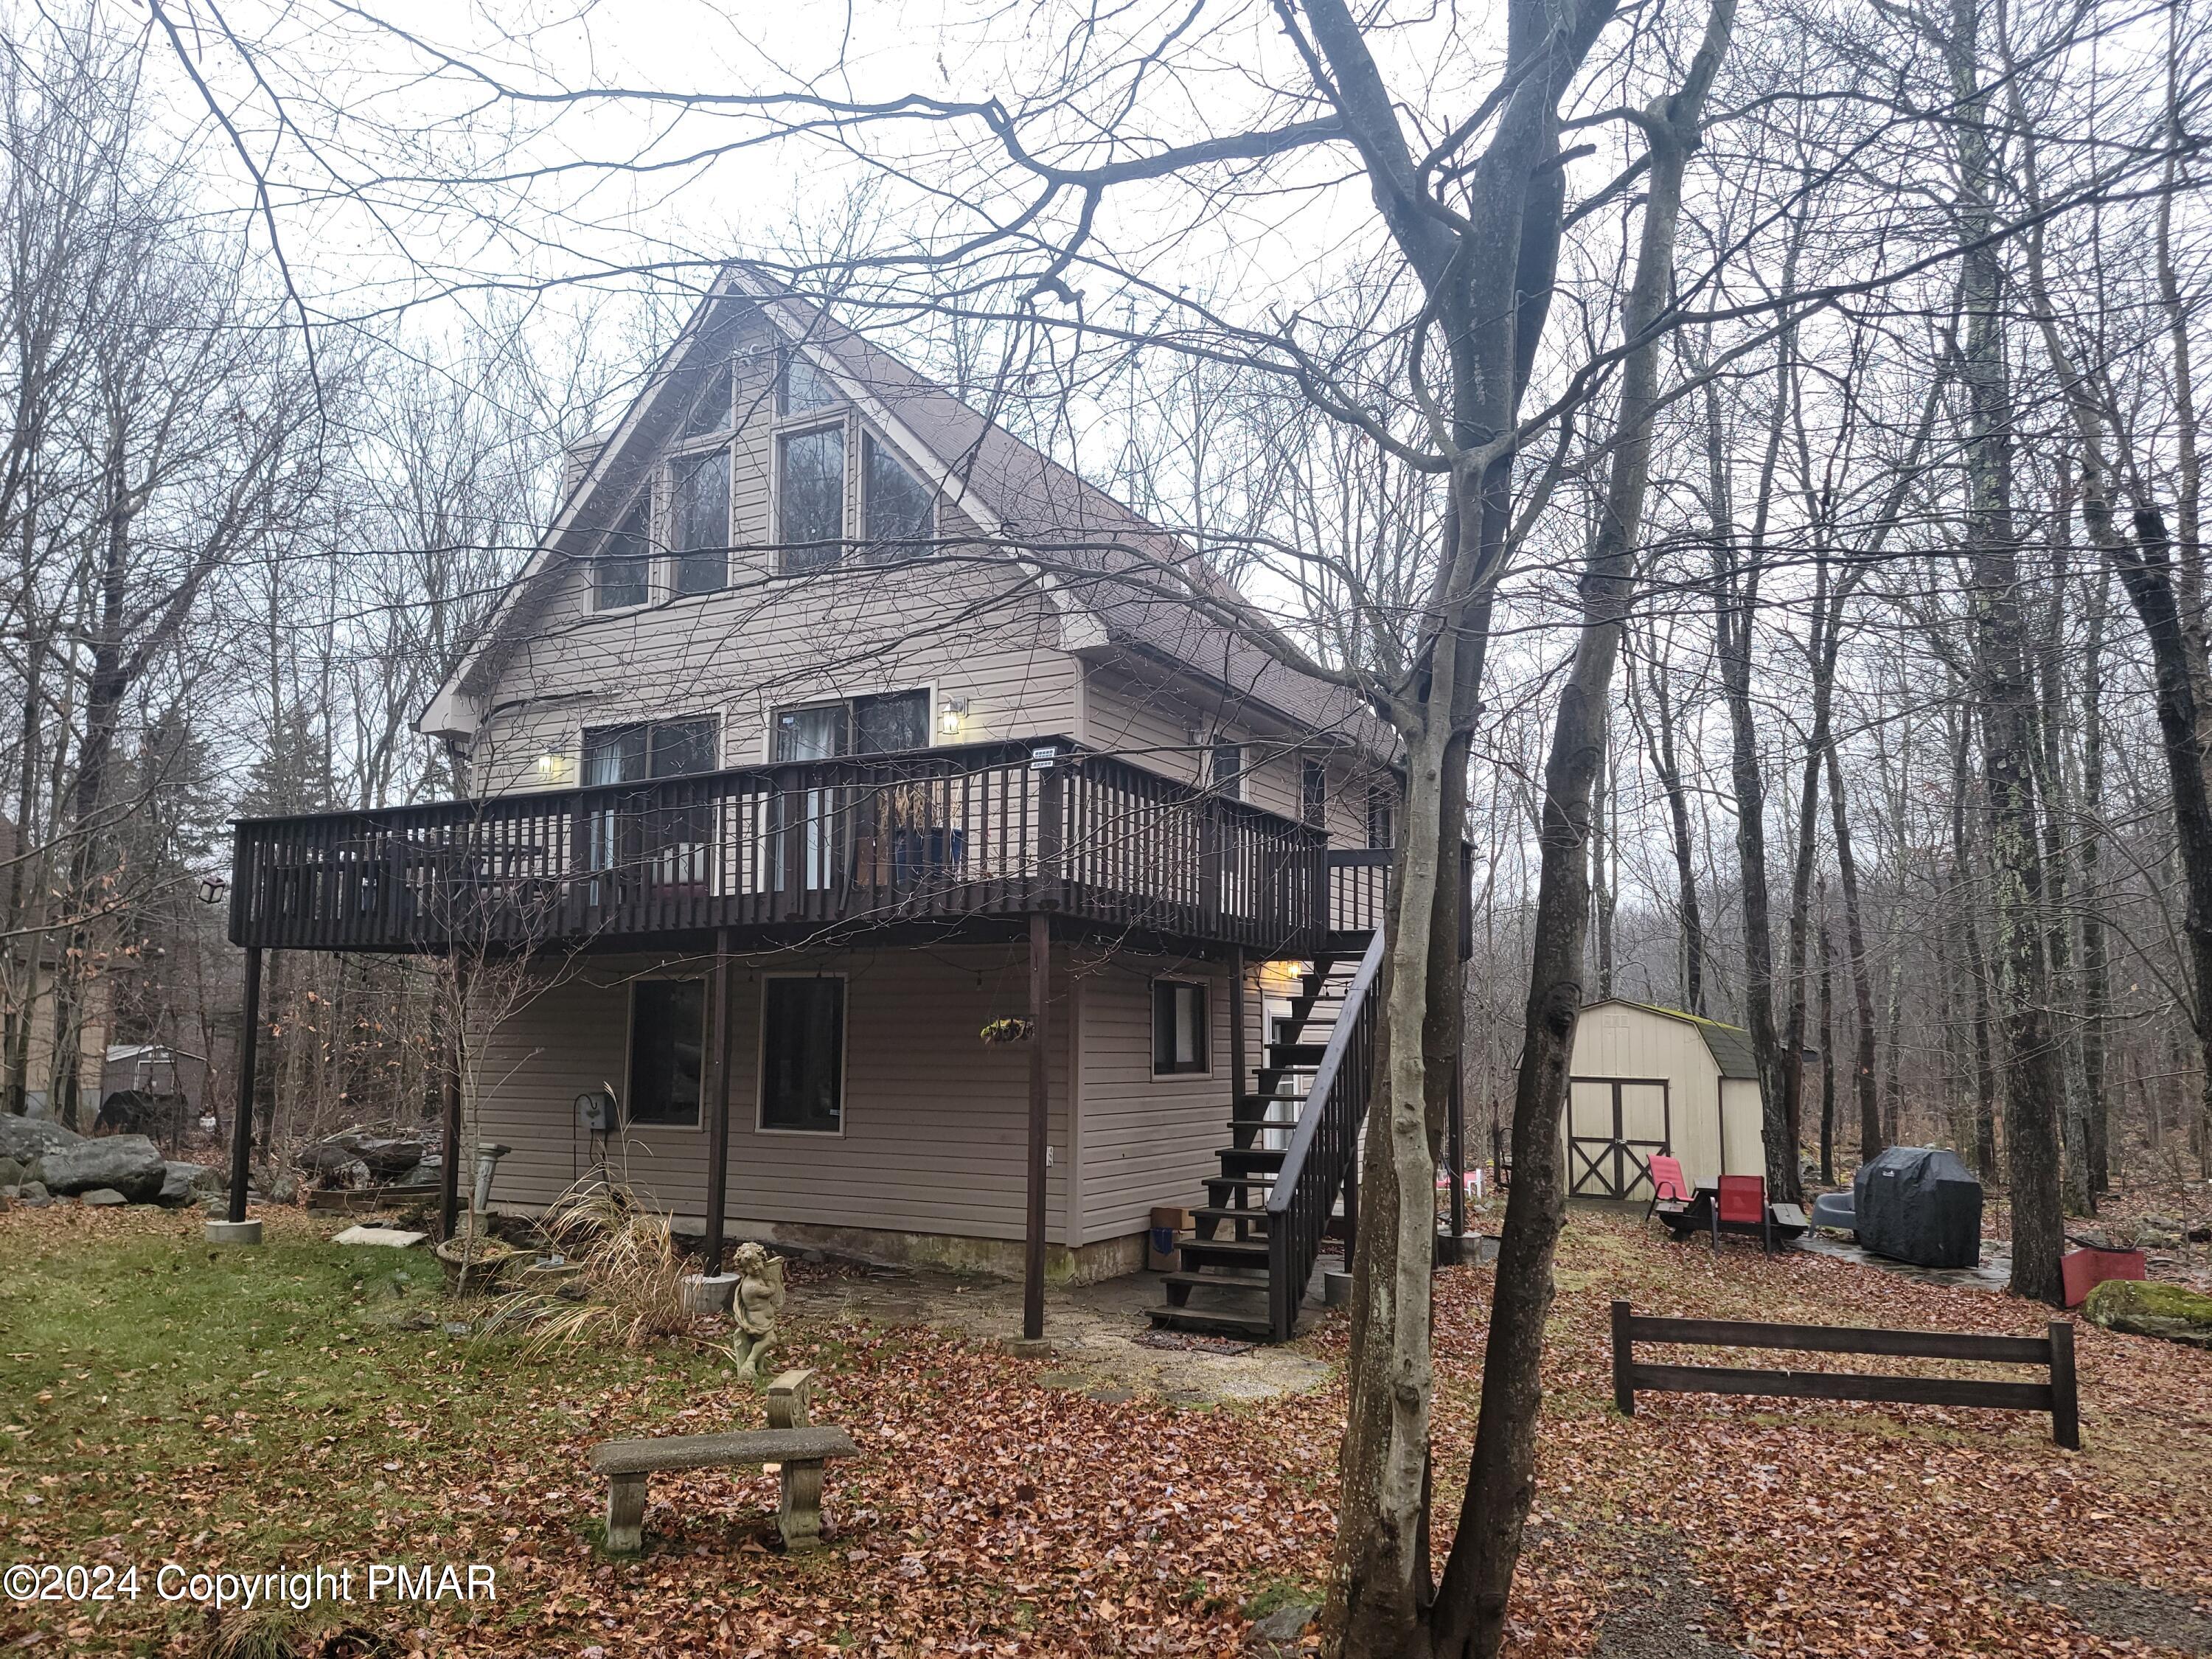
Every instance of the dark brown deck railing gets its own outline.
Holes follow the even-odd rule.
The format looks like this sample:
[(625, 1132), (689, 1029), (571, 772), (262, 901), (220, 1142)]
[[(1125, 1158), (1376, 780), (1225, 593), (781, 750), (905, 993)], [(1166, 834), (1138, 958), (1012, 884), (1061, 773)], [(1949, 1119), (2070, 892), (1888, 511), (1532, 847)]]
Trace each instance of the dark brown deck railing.
[(1324, 1233), (1357, 1155), (1360, 1127), (1369, 1098), (1379, 1012), (1379, 974), (1387, 936), (1375, 931), (1351, 984), (1301, 1109), (1296, 1129), (1267, 1199), (1269, 1314), (1273, 1340), (1289, 1340)]
[[(1328, 854), (1330, 883), (1327, 926), (1334, 945), (1364, 950), (1366, 935), (1382, 929), (1387, 922), (1395, 853), (1388, 848), (1331, 849)], [(1459, 952), (1462, 961), (1470, 958), (1474, 951), (1473, 898), (1474, 847), (1462, 842), (1459, 919)]]
[(644, 782), (289, 818), (245, 820), (236, 825), (230, 935), (235, 944), (280, 948), (390, 951), (525, 945), (723, 928), (827, 929), (913, 920), (1059, 910), (1083, 921), (1298, 956), (1321, 949), (1329, 921), (1331, 878), (1323, 832), (1271, 811), (1189, 787), (1115, 758), (1046, 739), (736, 769)]

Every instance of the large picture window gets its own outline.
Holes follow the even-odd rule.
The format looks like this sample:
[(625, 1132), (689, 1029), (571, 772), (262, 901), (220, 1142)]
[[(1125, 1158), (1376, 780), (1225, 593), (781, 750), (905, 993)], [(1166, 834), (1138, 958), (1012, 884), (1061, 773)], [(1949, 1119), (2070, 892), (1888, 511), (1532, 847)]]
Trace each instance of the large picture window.
[(763, 981), (760, 1126), (764, 1131), (841, 1133), (847, 981), (841, 977), (771, 977)]
[(839, 400), (835, 388), (803, 353), (793, 348), (783, 355), (778, 389), (778, 413), (786, 416), (799, 415), (836, 406)]
[(1207, 1026), (1206, 988), (1202, 981), (1163, 979), (1153, 981), (1153, 1071), (1156, 1075), (1203, 1073), (1210, 1071), (1210, 1052)]
[(584, 733), (583, 782), (587, 787), (629, 782), (715, 770), (718, 762), (718, 722), (711, 717), (589, 729)]
[(672, 588), (678, 596), (714, 592), (727, 585), (727, 551), (730, 535), (730, 457), (725, 449), (678, 462), (673, 470), (672, 550), (675, 556)]
[(652, 550), (649, 503), (641, 500), (607, 537), (592, 559), (592, 608), (602, 611), (642, 605), (648, 600)]
[(641, 980), (632, 987), (629, 1091), (625, 1116), (631, 1124), (696, 1126), (699, 1121), (704, 1042), (705, 990), (702, 980)]
[(911, 557), (934, 535), (933, 505), (931, 491), (898, 461), (886, 446), (870, 434), (864, 434), (862, 442), (866, 538), (883, 557)]
[(779, 441), (778, 540), (784, 545), (782, 562), (787, 569), (813, 569), (837, 564), (842, 557), (844, 536), (845, 433), (840, 426), (784, 436)]

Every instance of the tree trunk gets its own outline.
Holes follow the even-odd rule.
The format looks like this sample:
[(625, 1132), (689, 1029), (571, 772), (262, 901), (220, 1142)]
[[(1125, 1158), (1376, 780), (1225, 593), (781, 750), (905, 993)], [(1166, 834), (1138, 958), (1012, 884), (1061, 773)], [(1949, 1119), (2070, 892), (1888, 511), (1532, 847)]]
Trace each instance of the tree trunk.
[(1826, 756), (1832, 830), (1843, 896), (1846, 939), (1856, 1024), (1856, 1038), (1854, 1077), (1859, 1120), (1859, 1158), (1863, 1164), (1883, 1148), (1876, 1085), (1876, 1035), (1870, 971), (1868, 964), (1858, 873), (1850, 833), (1842, 770), (1836, 747), (1831, 743)]
[(2087, 1132), (2090, 1190), (2094, 1197), (2109, 1193), (2111, 1176), (2111, 1116), (2107, 1101), (2106, 1026), (2110, 1006), (2110, 966), (2100, 888), (2105, 779), (2103, 714), (2103, 647), (2109, 599), (2110, 567), (2100, 567), (2090, 603), (2083, 661), (2081, 864), (2081, 1048), (2084, 1086), (2088, 1112)]
[(1834, 1077), (1833, 956), (1825, 880), (1823, 877), (1819, 893), (1820, 917), (1817, 937), (1819, 972), (1820, 1045), (1821, 1072), (1820, 1169), (1823, 1185), (1833, 1186), (1835, 1180), (1836, 1091)]
[(1533, 954), (1514, 1114), (1515, 1176), (1500, 1245), (1474, 1446), (1458, 1526), (1431, 1616), (1430, 1650), (1448, 1659), (1493, 1659), (1503, 1644), (1507, 1603), (1535, 1484), (1535, 1441), (1542, 1401), (1540, 1360), (1553, 1287), (1551, 1263), (1565, 1208), (1560, 1129), (1575, 1025), (1583, 998), (1583, 948), (1589, 901), (1587, 836), (1591, 788), (1604, 755), (1612, 678), (1630, 604), (1650, 468), (1652, 427), (1658, 400), (1657, 326), (1670, 292), (1684, 170), (1698, 143), (1704, 99), (1727, 47), (1735, 0), (1712, 0), (1704, 39), (1680, 92), (1656, 109), (1650, 125), (1650, 181), (1633, 280), (1622, 308), (1622, 337), (1632, 344), (1622, 363), (1620, 399), (1602, 517), (1581, 580), (1582, 625), (1547, 755), (1539, 837), (1541, 850)]
[(1705, 1012), (1703, 975), (1705, 945), (1695, 869), (1695, 848), (1688, 809), (1688, 800), (1675, 742), (1675, 713), (1665, 665), (1655, 651), (1649, 665), (1648, 678), (1657, 719), (1656, 724), (1642, 721), (1632, 661), (1628, 671), (1632, 708), (1638, 712), (1644, 744), (1666, 797), (1677, 884), (1678, 915), (1681, 935), (1679, 957), (1682, 1006), (1687, 1012), (1702, 1016)]

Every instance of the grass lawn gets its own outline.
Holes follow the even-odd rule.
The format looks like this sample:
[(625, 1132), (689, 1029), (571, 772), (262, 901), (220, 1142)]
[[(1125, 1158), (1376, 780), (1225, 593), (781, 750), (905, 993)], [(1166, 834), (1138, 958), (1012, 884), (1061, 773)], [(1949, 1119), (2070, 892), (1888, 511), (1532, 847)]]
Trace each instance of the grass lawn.
[[(1050, 1371), (923, 1328), (800, 1322), (777, 1358), (823, 1369), (816, 1419), (850, 1428), (865, 1456), (830, 1474), (830, 1549), (788, 1559), (774, 1544), (775, 1477), (721, 1472), (655, 1479), (643, 1559), (609, 1561), (594, 1547), (602, 1490), (582, 1468), (589, 1443), (621, 1434), (762, 1426), (764, 1401), (702, 1348), (522, 1356), (508, 1340), (452, 1335), (428, 1254), (330, 1246), (331, 1219), (272, 1211), (266, 1248), (216, 1254), (200, 1243), (197, 1213), (54, 1209), (0, 1217), (0, 1561), (137, 1566), (139, 1595), (94, 1604), (0, 1601), (0, 1638), (38, 1653), (204, 1651), (216, 1621), (155, 1588), (165, 1561), (197, 1572), (351, 1568), (353, 1596), (290, 1621), (293, 1650), (356, 1654), (1223, 1653), (1242, 1646), (1246, 1615), (1298, 1598), (1321, 1578), (1330, 1537), (1340, 1393), (1197, 1410), (1155, 1399), (1097, 1400), (1040, 1382)], [(1984, 1293), (1928, 1288), (1844, 1261), (1668, 1245), (1620, 1220), (1576, 1215), (1565, 1241), (1551, 1346), (1541, 1488), (1516, 1608), (1516, 1653), (1635, 1656), (2212, 1653), (2212, 1356), (2084, 1328), (2079, 1339), (2086, 1450), (2054, 1449), (2046, 1419), (2015, 1413), (1683, 1396), (1650, 1398), (1629, 1421), (1612, 1412), (1605, 1304), (1620, 1294), (1655, 1312), (2035, 1333), (2045, 1311)], [(1471, 1434), (1489, 1283), (1480, 1269), (1439, 1276), (1438, 1550), (1448, 1542)], [(373, 1563), (494, 1567), (497, 1600), (367, 1601)], [(1321, 1358), (1340, 1358), (1344, 1323), (1334, 1315), (1304, 1341)]]

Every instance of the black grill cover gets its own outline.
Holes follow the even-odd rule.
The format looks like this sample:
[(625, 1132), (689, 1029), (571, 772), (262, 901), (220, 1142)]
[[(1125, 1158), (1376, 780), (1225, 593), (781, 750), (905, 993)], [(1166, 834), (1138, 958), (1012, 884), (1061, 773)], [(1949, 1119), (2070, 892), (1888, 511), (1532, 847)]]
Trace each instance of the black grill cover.
[(1955, 1153), (1938, 1147), (1891, 1147), (1862, 1166), (1854, 1178), (1853, 1203), (1858, 1243), (1872, 1253), (1932, 1268), (1974, 1267), (1979, 1262), (1982, 1188)]

